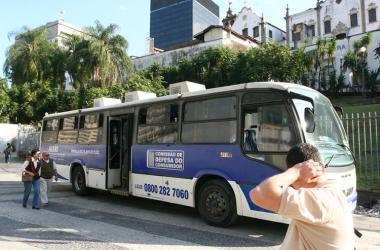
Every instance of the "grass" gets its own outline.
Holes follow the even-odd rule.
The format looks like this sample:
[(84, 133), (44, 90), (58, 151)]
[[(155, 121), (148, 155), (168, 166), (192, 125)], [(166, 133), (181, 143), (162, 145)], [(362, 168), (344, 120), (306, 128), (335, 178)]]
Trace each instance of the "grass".
[[(372, 122), (371, 136), (370, 138), (368, 118), (366, 119), (365, 130), (363, 126), (363, 118), (360, 123), (360, 150), (359, 152), (357, 121), (352, 124), (351, 121), (344, 123), (345, 128), (348, 125), (347, 131), (351, 147), (358, 162), (356, 171), (357, 173), (358, 189), (371, 189), (380, 190), (380, 184), (379, 163), (376, 155), (380, 153), (380, 148), (375, 144), (376, 140), (375, 133), (375, 120), (373, 119)], [(356, 113), (360, 113), (360, 118), (364, 112), (367, 118), (370, 111), (373, 118), (375, 111), (380, 115), (380, 98), (368, 98), (360, 96), (354, 97), (340, 97), (331, 100), (333, 104), (343, 108), (344, 117), (347, 113), (350, 119), (352, 113), (355, 114), (354, 117), (356, 117)], [(378, 137), (380, 132), (380, 121), (378, 117), (377, 121), (378, 131)], [(368, 144), (366, 150), (364, 150), (364, 138)], [(355, 141), (355, 151), (352, 145), (352, 137)], [(372, 140), (372, 152), (370, 149), (369, 144), (371, 138)], [(367, 154), (367, 159), (365, 162), (365, 154)], [(352, 130), (352, 125), (354, 126)]]
[(343, 110), (344, 114), (358, 113), (362, 113), (375, 112), (380, 113), (380, 104), (370, 104), (368, 105), (361, 105), (349, 106), (343, 107)]

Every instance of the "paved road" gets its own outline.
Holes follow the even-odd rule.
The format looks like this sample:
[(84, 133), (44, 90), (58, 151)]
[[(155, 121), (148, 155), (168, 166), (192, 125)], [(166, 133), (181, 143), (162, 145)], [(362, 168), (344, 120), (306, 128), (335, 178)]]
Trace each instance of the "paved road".
[[(54, 183), (50, 198), (49, 205), (40, 210), (31, 210), (31, 203), (26, 209), (21, 206), (21, 199), (23, 188), (22, 184), (19, 180), (20, 164), (0, 164), (0, 249), (156, 249), (277, 249), (284, 236), (287, 226), (280, 224), (244, 218), (240, 220), (238, 224), (230, 228), (217, 228), (206, 225), (199, 217), (194, 209), (138, 198), (127, 198), (111, 195), (105, 192), (96, 192), (90, 196), (80, 197), (73, 194), (71, 186), (63, 183)], [(363, 238), (359, 240), (357, 249), (380, 249), (380, 219), (364, 217), (355, 217), (355, 224), (364, 234)]]

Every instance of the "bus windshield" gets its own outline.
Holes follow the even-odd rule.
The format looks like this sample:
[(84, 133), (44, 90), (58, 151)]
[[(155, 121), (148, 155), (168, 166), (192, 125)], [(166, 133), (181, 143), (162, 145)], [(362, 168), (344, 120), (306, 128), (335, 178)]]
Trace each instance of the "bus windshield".
[[(293, 91), (299, 94), (309, 97), (313, 99), (313, 104), (309, 101), (295, 98), (292, 100), (298, 114), (306, 142), (314, 145), (319, 149), (322, 159), (325, 163), (333, 157), (331, 164), (333, 166), (345, 166), (353, 163), (353, 157), (349, 149), (348, 141), (343, 127), (339, 120), (339, 118), (328, 98), (318, 93), (305, 90), (300, 90), (298, 89)], [(310, 133), (306, 131), (305, 108), (309, 108), (314, 111), (315, 127), (314, 131)]]

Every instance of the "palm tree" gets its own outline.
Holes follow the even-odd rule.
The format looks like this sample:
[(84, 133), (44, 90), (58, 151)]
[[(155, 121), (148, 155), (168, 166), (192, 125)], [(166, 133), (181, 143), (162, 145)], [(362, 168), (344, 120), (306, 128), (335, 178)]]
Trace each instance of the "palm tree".
[(318, 38), (317, 43), (316, 54), (317, 58), (316, 63), (316, 71), (318, 71), (318, 89), (321, 89), (321, 80), (322, 66), (325, 56), (327, 52), (327, 48), (326, 46), (327, 40), (325, 39)]
[(49, 56), (52, 50), (51, 49), (52, 44), (47, 39), (47, 31), (43, 28), (39, 28), (32, 30), (24, 28), (22, 32), (11, 34), (11, 36), (15, 36), (15, 43), (8, 49), (4, 66), (4, 72), (7, 77), (11, 79), (12, 83), (17, 84), (21, 84), (25, 82), (33, 82), (31, 81), (46, 79), (49, 74)]
[(64, 40), (64, 44), (67, 49), (66, 51), (67, 57), (67, 61), (66, 68), (73, 81), (73, 85), (77, 88), (79, 87), (86, 88), (88, 83), (91, 81), (92, 69), (90, 62), (91, 62), (91, 55), (89, 49), (89, 45), (90, 41), (83, 36), (75, 35), (70, 35)]
[(128, 42), (123, 36), (114, 34), (118, 27), (117, 25), (111, 24), (105, 28), (99, 21), (95, 21), (95, 27), (90, 27), (86, 29), (87, 35), (89, 42), (90, 61), (92, 69), (92, 78), (95, 84), (102, 86), (107, 85), (112, 85), (118, 82), (125, 80), (131, 68), (131, 63), (127, 54)]
[(357, 76), (361, 71), (361, 81), (363, 89), (366, 85), (366, 80), (365, 73), (367, 69), (367, 65), (368, 47), (371, 41), (371, 35), (372, 34), (368, 33), (355, 42), (353, 46), (354, 50), (353, 54), (348, 59), (352, 61), (347, 64), (347, 65), (351, 65), (350, 69), (351, 69), (354, 76), (354, 79), (359, 77)]
[(336, 51), (336, 40), (337, 39), (333, 38), (329, 40), (328, 40), (326, 44), (326, 50), (328, 58), (328, 74), (330, 77), (330, 63), (332, 66), (332, 68), (336, 68), (334, 66), (334, 55)]

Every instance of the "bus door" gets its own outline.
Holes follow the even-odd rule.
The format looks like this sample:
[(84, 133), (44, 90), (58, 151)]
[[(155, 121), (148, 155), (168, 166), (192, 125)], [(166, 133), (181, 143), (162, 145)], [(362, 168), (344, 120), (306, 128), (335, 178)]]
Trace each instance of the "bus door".
[(108, 123), (108, 157), (107, 180), (107, 188), (111, 189), (121, 186), (121, 176), (122, 154), (122, 119), (114, 117), (110, 117)]
[(131, 167), (131, 150), (133, 131), (133, 120), (134, 114), (128, 114), (127, 116), (123, 117), (122, 118), (122, 147), (121, 152), (122, 156), (121, 173), (121, 185), (124, 190), (128, 190), (129, 188), (129, 174)]

